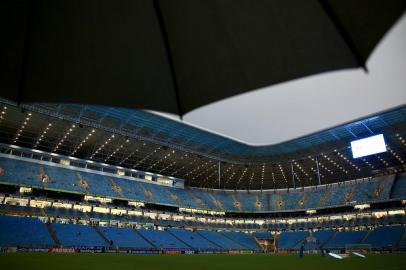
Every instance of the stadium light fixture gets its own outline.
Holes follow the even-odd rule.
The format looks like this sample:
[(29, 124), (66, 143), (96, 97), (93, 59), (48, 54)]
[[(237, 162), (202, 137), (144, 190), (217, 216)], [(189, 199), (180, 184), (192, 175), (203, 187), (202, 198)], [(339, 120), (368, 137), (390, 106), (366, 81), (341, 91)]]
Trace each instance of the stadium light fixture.
[(76, 146), (74, 150), (71, 154), (72, 155), (74, 155), (87, 141), (95, 132), (94, 128), (81, 142), (80, 144)]
[[(97, 150), (90, 156), (90, 160), (91, 159), (97, 154), (107, 145), (108, 145), (115, 136), (116, 135), (112, 134)], [(95, 130), (92, 130), (92, 134), (94, 131)]]
[(76, 126), (74, 125), (71, 126), (71, 127), (66, 130), (68, 131), (66, 131), (64, 136), (63, 136), (54, 148), (52, 152), (54, 152), (58, 150), (58, 149), (73, 131), (74, 130)]
[(404, 161), (397, 152), (392, 149), (387, 144), (387, 149), (391, 155), (395, 157), (399, 162), (403, 164), (404, 162)]
[(0, 113), (0, 120), (4, 119), (5, 113), (6, 115), (7, 108), (5, 105)]
[(39, 144), (43, 139), (46, 135), (49, 130), (52, 126), (52, 123), (48, 123), (48, 125), (46, 127), (40, 135), (36, 142), (35, 141), (34, 147), (37, 147)]
[(17, 141), (20, 137), (26, 127), (31, 119), (32, 113), (28, 113), (26, 119), (25, 117), (24, 121), (20, 127), (20, 129), (18, 130), (16, 135), (13, 141), (13, 143), (16, 143)]

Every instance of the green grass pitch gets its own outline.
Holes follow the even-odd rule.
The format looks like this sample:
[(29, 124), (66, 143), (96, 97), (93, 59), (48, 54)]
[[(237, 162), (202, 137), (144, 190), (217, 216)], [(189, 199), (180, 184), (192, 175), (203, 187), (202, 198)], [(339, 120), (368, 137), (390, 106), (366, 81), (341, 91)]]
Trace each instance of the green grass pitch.
[(357, 270), (361, 269), (378, 270), (402, 270), (406, 269), (406, 254), (392, 254), (370, 255), (365, 259), (352, 257), (344, 260), (339, 260), (328, 257), (322, 257), (319, 255), (307, 255), (301, 260), (298, 255), (288, 254), (229, 255), (146, 255), (124, 254), (58, 254), (36, 253), (2, 253), (0, 256), (0, 269), (55, 270), (74, 269), (125, 270), (129, 269), (134, 270), (142, 270), (146, 269), (151, 270), (159, 269), (184, 270), (214, 270), (218, 269), (247, 270), (262, 270), (269, 269), (282, 270), (286, 269), (305, 270), (313, 270), (317, 269), (330, 270), (340, 269), (347, 270)]

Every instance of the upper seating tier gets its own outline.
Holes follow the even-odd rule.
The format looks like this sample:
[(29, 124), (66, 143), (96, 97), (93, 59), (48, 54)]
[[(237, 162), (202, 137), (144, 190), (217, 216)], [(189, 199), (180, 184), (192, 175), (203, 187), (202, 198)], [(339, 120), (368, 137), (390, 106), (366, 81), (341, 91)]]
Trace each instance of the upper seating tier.
[(386, 176), (359, 182), (346, 182), (336, 185), (325, 187), (312, 188), (304, 190), (299, 189), (286, 191), (238, 192), (175, 188), (143, 181), (132, 180), (127, 178), (104, 173), (46, 162), (41, 162), (23, 158), (17, 158), (13, 156), (7, 157), (3, 155), (0, 159), (0, 167), (4, 173), (0, 177), (0, 182), (11, 184), (35, 187), (100, 196), (140, 201), (151, 203), (222, 211), (243, 212), (274, 212), (338, 206), (350, 203), (365, 203), (390, 199), (391, 189), (394, 198), (405, 198), (406, 190), (402, 179), (396, 180), (396, 185), (392, 188), (394, 176)]

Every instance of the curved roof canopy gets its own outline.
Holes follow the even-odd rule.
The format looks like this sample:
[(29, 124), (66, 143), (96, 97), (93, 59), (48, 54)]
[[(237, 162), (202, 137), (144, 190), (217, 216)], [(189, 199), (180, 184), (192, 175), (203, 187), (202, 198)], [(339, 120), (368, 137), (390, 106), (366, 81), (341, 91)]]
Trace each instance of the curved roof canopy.
[[(316, 158), (319, 162), (322, 184), (344, 181), (384, 173), (394, 173), (405, 169), (406, 145), (406, 107), (402, 107), (383, 113), (287, 142), (271, 146), (251, 146), (153, 114), (143, 111), (92, 106), (61, 104), (41, 104), (16, 106), (12, 102), (3, 101), (0, 113), (0, 142), (104, 163), (185, 179), (188, 186), (234, 189), (262, 189), (294, 187), (317, 185), (318, 181), (316, 173)], [(351, 141), (380, 133), (384, 134), (388, 151), (383, 153), (353, 160), (350, 147)], [(218, 181), (218, 169), (219, 163), (221, 167), (220, 174), (220, 181)]]

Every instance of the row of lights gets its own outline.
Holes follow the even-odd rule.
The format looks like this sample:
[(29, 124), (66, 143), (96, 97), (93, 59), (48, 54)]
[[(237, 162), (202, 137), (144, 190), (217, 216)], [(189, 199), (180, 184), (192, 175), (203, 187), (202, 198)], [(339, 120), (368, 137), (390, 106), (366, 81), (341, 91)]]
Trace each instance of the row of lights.
[[(187, 165), (193, 166), (196, 163), (197, 159), (193, 159), (192, 162), (187, 163), (189, 164), (183, 165), (183, 166), (179, 168), (179, 166), (174, 172), (173, 170), (172, 175), (174, 175), (186, 168)], [(187, 155), (188, 154), (185, 154), (185, 158)]]
[[(319, 164), (319, 168), (321, 168), (328, 172), (328, 173), (333, 174), (333, 171), (329, 169), (323, 164), (319, 161), (318, 164)], [(313, 162), (317, 162), (316, 161), (314, 158), (310, 157), (310, 158)], [(324, 157), (325, 155), (322, 153), (320, 154)], [(316, 172), (317, 174), (317, 171)]]
[[(218, 174), (218, 170), (214, 170), (211, 174), (207, 175), (204, 180), (204, 183), (208, 181), (212, 176)], [(218, 178), (217, 177), (213, 177), (213, 186), (215, 186), (217, 182)]]
[[(160, 146), (153, 151), (140, 160), (136, 163), (134, 164), (133, 168), (135, 168), (139, 166), (141, 164), (151, 156), (157, 152), (157, 151), (161, 149), (161, 146)], [(146, 144), (144, 141), (143, 145), (146, 146)]]
[(2, 111), (0, 113), (0, 120), (3, 120), (5, 118), (6, 110), (7, 112), (7, 108), (5, 105), (2, 109)]
[(387, 150), (389, 150), (389, 151), (399, 162), (403, 164), (404, 162), (404, 160), (392, 149), (387, 145)]
[(380, 161), (382, 163), (386, 166), (389, 166), (389, 163), (384, 160), (380, 155), (376, 155), (377, 157)]
[(165, 171), (171, 167), (175, 166), (176, 162), (177, 161), (174, 161), (168, 165), (160, 170), (158, 173), (161, 173)]
[[(106, 161), (108, 160), (113, 156), (120, 150), (124, 147), (124, 144), (122, 144), (114, 150), (104, 161), (104, 162), (108, 162)], [(130, 141), (128, 138), (125, 142), (125, 143), (129, 143)]]
[(65, 134), (57, 144), (53, 150), (52, 152), (56, 152), (58, 149), (62, 144), (70, 135), (76, 127), (76, 126), (74, 123), (67, 131)]
[(199, 165), (195, 168), (187, 173), (185, 176), (191, 175), (201, 169), (202, 169), (212, 161), (207, 161), (204, 163)]
[(406, 146), (406, 142), (405, 138), (404, 138), (399, 134), (397, 134), (395, 135), (400, 142), (405, 146)]
[(138, 149), (136, 149), (136, 150), (127, 155), (124, 159), (123, 159), (117, 164), (121, 165), (127, 160), (131, 157), (137, 152), (138, 152)]
[(193, 161), (186, 165), (184, 165), (175, 169), (176, 170), (172, 172), (172, 175), (178, 174), (180, 172), (185, 169), (187, 165), (189, 165), (194, 166), (192, 165), (196, 162), (195, 158)]
[(373, 169), (374, 167), (369, 161), (364, 158), (360, 159), (370, 167)]
[[(325, 157), (327, 161), (328, 161), (334, 166), (338, 169), (339, 169), (346, 174), (348, 174), (348, 170), (347, 170), (342, 166), (333, 160), (332, 158), (328, 157), (326, 156), (328, 155), (324, 155), (324, 159)], [(336, 149), (333, 151), (337, 153), (337, 150)]]
[[(317, 174), (317, 170), (314, 168), (312, 167), (310, 168), (313, 173)], [(323, 178), (325, 177), (320, 171), (319, 174), (322, 179)]]
[(361, 169), (347, 158), (347, 157), (338, 151), (337, 150), (337, 155), (351, 166), (355, 169), (359, 171), (361, 171)]
[(49, 123), (38, 138), (34, 145), (34, 148), (36, 148), (41, 141), (42, 141), (44, 137), (52, 126), (52, 123)]
[(323, 164), (320, 162), (319, 163), (319, 167), (325, 170), (329, 173), (330, 173), (331, 176), (334, 172), (328, 168)]
[(212, 169), (215, 169), (217, 165), (215, 164), (214, 164), (210, 166), (209, 167), (202, 171), (198, 174), (193, 177), (192, 176), (192, 180), (194, 180), (204, 174), (208, 172)]
[(25, 119), (24, 120), (24, 121), (17, 133), (13, 141), (13, 143), (16, 143), (19, 138), (31, 119), (32, 113), (28, 113)]
[(275, 187), (276, 184), (274, 172), (271, 173), (272, 177), (272, 179)]
[[(229, 177), (227, 179), (225, 183), (226, 186), (234, 177), (236, 175), (236, 171), (233, 171)], [(232, 163), (232, 166), (227, 169), (229, 170), (226, 170), (226, 174), (234, 165)]]
[(253, 181), (255, 174), (255, 172), (253, 172), (250, 177), (249, 180), (249, 189), (250, 189), (252, 181)]
[(293, 172), (293, 174), (296, 180), (297, 179), (299, 183), (300, 186), (301, 184), (301, 180), (299, 176), (296, 172)]
[(236, 187), (237, 187), (245, 175), (248, 170), (248, 168), (246, 167), (243, 172), (240, 176), (238, 180), (237, 179)]
[(281, 173), (287, 185), (288, 182), (285, 174), (281, 165), (279, 164), (278, 166)]
[(76, 154), (76, 153), (90, 138), (95, 132), (95, 131), (93, 128), (90, 133), (89, 131), (89, 134), (83, 139), (79, 145), (77, 145), (71, 154), (72, 155)]
[(262, 165), (261, 178), (261, 188), (264, 182), (265, 168), (265, 164)]
[(100, 151), (111, 142), (112, 138), (113, 140), (115, 136), (113, 133), (97, 150), (90, 156), (90, 159), (93, 159), (94, 156), (100, 152), (98, 151)]
[[(332, 175), (334, 172), (331, 170), (329, 168), (319, 161), (319, 167), (320, 167), (325, 170)], [(325, 158), (327, 160), (329, 160), (329, 157), (326, 156), (328, 155), (326, 155), (322, 153), (321, 152), (321, 156)]]
[[(293, 161), (294, 165), (296, 165), (297, 169), (298, 167), (300, 171), (307, 177), (309, 177), (308, 173), (303, 169), (303, 168), (297, 161)], [(311, 181), (311, 178), (310, 179)]]
[(169, 158), (170, 158), (171, 155), (175, 153), (175, 150), (173, 150), (167, 154), (156, 162), (148, 167), (147, 170), (150, 170), (151, 169), (160, 163)]

